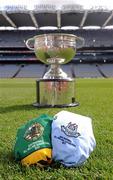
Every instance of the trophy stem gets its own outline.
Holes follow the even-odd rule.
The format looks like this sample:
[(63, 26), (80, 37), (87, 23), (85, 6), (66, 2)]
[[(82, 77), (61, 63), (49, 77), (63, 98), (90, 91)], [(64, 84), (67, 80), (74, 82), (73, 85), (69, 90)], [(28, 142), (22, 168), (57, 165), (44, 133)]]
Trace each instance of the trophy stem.
[(43, 78), (44, 79), (63, 79), (68, 78), (68, 76), (60, 67), (60, 63), (64, 61), (64, 60), (59, 58), (59, 62), (57, 57), (55, 60), (55, 58), (53, 59), (48, 59), (48, 62), (51, 63), (49, 71), (45, 73), (45, 74)]

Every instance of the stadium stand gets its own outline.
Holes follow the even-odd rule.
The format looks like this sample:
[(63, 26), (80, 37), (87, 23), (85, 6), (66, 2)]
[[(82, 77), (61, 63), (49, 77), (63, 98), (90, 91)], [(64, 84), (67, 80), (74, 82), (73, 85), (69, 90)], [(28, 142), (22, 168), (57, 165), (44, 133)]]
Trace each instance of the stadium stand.
[(0, 78), (12, 78), (16, 72), (17, 72), (20, 67), (20, 65), (10, 64), (0, 64)]
[(23, 78), (21, 77), (26, 78), (30, 78), (28, 77), (35, 78), (41, 78), (43, 75), (45, 71), (45, 66), (41, 64), (27, 64), (29, 65), (23, 64), (0, 64), (0, 78)]
[[(4, 2), (5, 5), (0, 7), (0, 78), (7, 77), (7, 78), (24, 77), (42, 77), (44, 73), (48, 68), (37, 60), (33, 52), (27, 49), (25, 43), (27, 39), (36, 35), (47, 33), (68, 33), (83, 37), (85, 39), (85, 43), (83, 48), (77, 50), (77, 54), (69, 64), (62, 66), (63, 70), (67, 72), (69, 76), (78, 77), (85, 77), (89, 78), (100, 77), (113, 77), (113, 29), (108, 29), (104, 28), (108, 25), (110, 26), (113, 25), (113, 12), (105, 7), (100, 6), (90, 7), (90, 9), (85, 9), (84, 6), (77, 4), (68, 4), (60, 5), (60, 7), (53, 4), (38, 4), (34, 3), (31, 11), (28, 7), (29, 5), (25, 2), (22, 4), (8, 4)], [(55, 30), (42, 30), (40, 29), (46, 26), (51, 26), (57, 29)], [(76, 27), (76, 29), (70, 30), (64, 30), (63, 28), (67, 26), (71, 26)], [(87, 29), (88, 26), (98, 26), (99, 29)], [(34, 30), (25, 30), (25, 27), (33, 29)], [(13, 29), (9, 30), (7, 29), (8, 27)], [(23, 26), (25, 26), (23, 30)]]
[(75, 76), (81, 78), (99, 78), (103, 76), (99, 73), (99, 72), (95, 64), (76, 64), (74, 67)]
[(23, 78), (21, 77), (26, 78), (30, 78), (28, 77), (35, 78), (41, 78), (43, 75), (45, 71), (45, 66), (41, 64), (31, 64), (33, 65), (28, 64), (30, 65), (25, 65), (23, 69), (22, 67), (22, 70), (18, 73), (16, 77), (19, 78)]
[[(77, 55), (74, 58), (71, 63), (62, 66), (62, 69), (66, 72), (67, 72), (69, 76), (78, 77), (88, 77), (86, 78), (92, 77), (90, 78), (99, 77), (113, 77), (113, 63), (112, 65), (113, 59), (113, 55), (112, 50), (108, 50), (109, 48), (107, 50), (93, 49), (87, 49), (83, 49), (78, 51)], [(40, 61), (36, 60), (35, 55), (30, 51), (24, 48), (20, 49), (22, 48), (17, 49), (13, 48), (14, 49), (9, 49), (1, 50), (0, 61), (1, 62), (0, 67), (0, 78), (7, 77), (5, 78), (24, 77), (34, 77), (38, 78), (42, 77), (44, 72), (46, 71), (45, 65), (41, 64)], [(99, 64), (98, 65), (98, 66), (95, 65)]]
[(113, 45), (113, 40), (112, 42), (113, 36), (113, 30), (111, 29), (107, 29), (91, 30), (79, 29), (77, 30), (42, 30), (14, 30), (10, 31), (4, 30), (0, 30), (0, 49), (11, 47), (9, 48), (18, 48), (16, 47), (26, 48), (25, 43), (25, 42), (27, 39), (36, 35), (47, 33), (59, 33), (57, 32), (75, 34), (84, 38), (85, 40), (84, 48), (85, 47), (112, 47)]
[(99, 65), (102, 72), (108, 77), (113, 77), (113, 64), (103, 64)]

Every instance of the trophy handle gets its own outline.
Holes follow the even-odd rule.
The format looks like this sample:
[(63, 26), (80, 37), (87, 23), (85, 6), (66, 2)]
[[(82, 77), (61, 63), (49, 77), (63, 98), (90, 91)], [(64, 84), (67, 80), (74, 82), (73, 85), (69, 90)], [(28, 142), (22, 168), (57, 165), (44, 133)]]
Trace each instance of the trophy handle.
[(84, 38), (78, 37), (77, 36), (76, 43), (77, 49), (82, 47), (85, 43)]
[[(25, 43), (28, 49), (29, 49), (34, 51), (34, 40), (36, 39), (32, 38), (29, 38)], [(32, 46), (32, 47), (31, 48), (31, 46)]]

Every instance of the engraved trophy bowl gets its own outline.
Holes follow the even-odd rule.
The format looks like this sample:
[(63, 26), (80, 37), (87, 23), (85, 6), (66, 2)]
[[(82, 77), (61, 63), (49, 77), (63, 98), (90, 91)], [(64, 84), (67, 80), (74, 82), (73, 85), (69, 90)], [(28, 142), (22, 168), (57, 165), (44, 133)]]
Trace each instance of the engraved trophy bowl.
[(53, 34), (48, 34), (38, 35), (31, 38), (26, 41), (26, 46), (31, 50), (33, 50), (38, 60), (39, 60), (45, 64), (50, 64), (51, 67), (50, 67), (49, 71), (45, 73), (42, 79), (38, 80), (37, 81), (37, 101), (34, 105), (34, 106), (41, 107), (61, 107), (74, 106), (78, 104), (75, 102), (74, 93), (74, 80), (67, 75), (60, 67), (61, 64), (65, 64), (71, 61), (75, 55), (76, 53), (76, 49), (83, 46), (84, 40), (84, 39), (75, 35), (71, 34), (59, 33), (51, 33)]

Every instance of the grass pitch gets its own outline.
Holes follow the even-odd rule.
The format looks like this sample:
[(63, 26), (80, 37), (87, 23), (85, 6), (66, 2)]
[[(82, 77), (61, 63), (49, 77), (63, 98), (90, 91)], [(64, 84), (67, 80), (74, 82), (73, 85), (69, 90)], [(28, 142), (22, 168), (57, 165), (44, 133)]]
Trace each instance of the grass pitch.
[(84, 165), (78, 168), (66, 168), (61, 165), (60, 166), (48, 167), (45, 169), (40, 169), (36, 166), (30, 167), (23, 167), (18, 163), (15, 162), (13, 158), (12, 151), (15, 141), (17, 129), (19, 127), (27, 121), (44, 113), (52, 115), (62, 110), (61, 108), (41, 109), (37, 109), (32, 106), (32, 103), (35, 102), (35, 79), (1, 79), (0, 82), (0, 180), (49, 180), (75, 180), (92, 179), (90, 180), (99, 179), (113, 179), (113, 79), (76, 79), (76, 99), (80, 102), (80, 106), (71, 108), (63, 108), (66, 110), (76, 113), (91, 117), (93, 121), (93, 129), (97, 144), (96, 148), (87, 161)]

